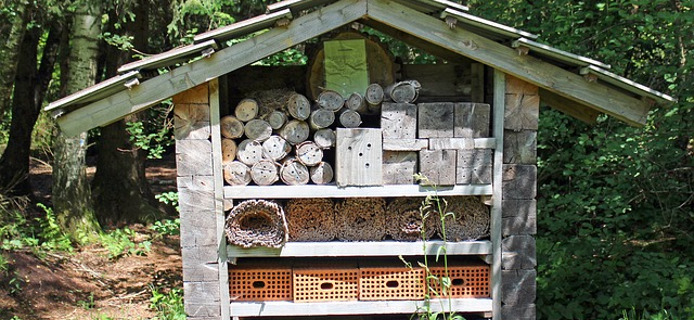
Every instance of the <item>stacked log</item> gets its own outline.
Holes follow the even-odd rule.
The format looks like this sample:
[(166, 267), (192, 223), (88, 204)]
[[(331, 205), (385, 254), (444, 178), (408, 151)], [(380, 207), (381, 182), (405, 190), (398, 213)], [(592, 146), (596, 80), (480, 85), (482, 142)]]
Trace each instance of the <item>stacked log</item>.
[[(489, 235), (490, 219), (490, 213), (488, 207), (481, 202), (477, 197), (462, 196), (458, 197), (445, 197), (446, 204), (445, 213), (453, 213), (447, 215), (445, 219), (445, 232), (448, 241), (468, 241), (480, 239)], [(437, 228), (439, 236), (443, 237), (443, 225), (439, 222)]]
[[(423, 199), (419, 198), (397, 198), (388, 204), (386, 212), (386, 232), (393, 240), (400, 241), (415, 241), (425, 239), (427, 240), (436, 234), (438, 218), (436, 213), (432, 213), (430, 209), (423, 207)], [(425, 231), (422, 233), (423, 227)]]
[(225, 182), (230, 185), (235, 186), (243, 186), (248, 185), (251, 181), (250, 168), (245, 164), (239, 161), (235, 161), (223, 165), (223, 175)]
[(284, 245), (288, 239), (288, 227), (283, 209), (277, 204), (273, 202), (264, 200), (247, 200), (234, 207), (230, 212), (226, 220), (225, 227), (225, 233), (230, 244), (248, 248), (259, 246), (274, 248), (279, 248)]
[(336, 235), (334, 202), (329, 199), (317, 199), (294, 199), (289, 201), (285, 207), (287, 216), (289, 237), (290, 241), (330, 241), (334, 239)]
[(336, 218), (335, 216), (337, 234), (337, 238), (344, 241), (377, 241), (382, 240), (385, 236), (385, 200), (381, 198), (349, 198), (336, 205)]

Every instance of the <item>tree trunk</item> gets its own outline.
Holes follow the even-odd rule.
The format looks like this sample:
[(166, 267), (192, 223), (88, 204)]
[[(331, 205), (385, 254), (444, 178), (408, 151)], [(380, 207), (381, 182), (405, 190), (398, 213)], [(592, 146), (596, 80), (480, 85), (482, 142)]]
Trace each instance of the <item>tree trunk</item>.
[[(87, 142), (87, 133), (85, 132), (76, 137), (67, 137), (58, 131), (53, 143), (54, 162), (53, 167), (53, 203), (58, 222), (63, 230), (75, 239), (84, 240), (95, 237), (101, 229), (93, 210), (91, 202), (91, 194), (86, 175), (85, 157)], [(101, 31), (101, 12), (100, 1), (92, 0), (77, 5), (74, 15), (71, 34), (72, 38), (69, 59), (69, 70), (62, 70), (69, 73), (68, 80), (65, 84), (65, 91), (71, 93), (87, 87), (93, 85), (95, 81), (99, 38)]]
[[(157, 207), (157, 203), (146, 179), (145, 172), (146, 151), (140, 149), (134, 146), (126, 129), (126, 122), (132, 122), (143, 121), (147, 116), (143, 113), (132, 115), (102, 128), (98, 148), (97, 170), (92, 184), (93, 198), (99, 221), (103, 224), (115, 224), (123, 222), (151, 222), (157, 219), (161, 214)], [(135, 49), (147, 53), (148, 17), (147, 1), (142, 0), (135, 3), (132, 11), (135, 15), (135, 21), (125, 24), (125, 33), (134, 36), (133, 44)], [(130, 52), (120, 51), (111, 46), (107, 55), (106, 70), (106, 76), (115, 76), (118, 66), (130, 60)]]
[(8, 34), (3, 34), (4, 40), (0, 48), (0, 120), (9, 105), (13, 86), (22, 44), (28, 20), (30, 8), (26, 2), (22, 1), (15, 1), (14, 14), (10, 16), (11, 18), (6, 22), (10, 25)]
[(37, 49), (42, 30), (35, 28), (26, 33), (22, 44), (18, 67), (21, 71), (16, 76), (15, 83), (16, 87), (12, 103), (12, 117), (7, 148), (0, 159), (0, 190), (6, 190), (15, 195), (28, 195), (32, 192), (28, 177), (31, 140), (32, 131), (38, 117), (43, 99), (54, 69), (62, 32), (62, 25), (54, 21), (44, 47), (40, 66), (37, 71)]

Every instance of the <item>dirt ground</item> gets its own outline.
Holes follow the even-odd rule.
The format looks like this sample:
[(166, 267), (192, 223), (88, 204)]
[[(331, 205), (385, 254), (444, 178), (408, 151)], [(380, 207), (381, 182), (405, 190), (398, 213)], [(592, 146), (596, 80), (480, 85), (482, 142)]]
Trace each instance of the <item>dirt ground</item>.
[[(143, 226), (134, 225), (129, 228), (136, 231), (140, 240), (152, 240), (151, 250), (144, 256), (126, 256), (109, 261), (107, 250), (97, 246), (82, 247), (71, 253), (50, 253), (39, 258), (30, 252), (3, 252), (10, 264), (9, 273), (0, 275), (0, 320), (20, 319), (148, 319), (156, 314), (149, 308), (152, 286), (165, 292), (172, 288), (181, 288), (181, 261), (178, 235), (154, 239), (152, 231)], [(175, 190), (175, 162), (170, 158), (148, 164), (147, 176), (155, 193)], [(51, 169), (46, 163), (33, 159), (32, 163), (31, 180), (36, 192), (33, 196), (40, 201), (50, 201)], [(94, 168), (90, 167), (88, 174), (93, 175)]]

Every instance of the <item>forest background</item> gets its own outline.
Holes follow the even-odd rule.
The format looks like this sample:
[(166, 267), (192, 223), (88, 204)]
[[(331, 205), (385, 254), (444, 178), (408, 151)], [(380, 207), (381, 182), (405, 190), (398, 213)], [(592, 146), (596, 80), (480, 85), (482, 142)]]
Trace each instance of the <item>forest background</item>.
[[(674, 105), (654, 108), (645, 127), (634, 128), (602, 115), (595, 125), (588, 125), (545, 107), (541, 111), (538, 141), (538, 253), (537, 312), (540, 319), (694, 319), (694, 83), (694, 0), (584, 0), (468, 0), (471, 13), (540, 35), (542, 42), (611, 64), (614, 72), (678, 98)], [(147, 254), (147, 244), (139, 243), (129, 226), (139, 222), (160, 233), (176, 234), (177, 224), (174, 212), (162, 210), (160, 203), (175, 204), (175, 191), (154, 195), (143, 175), (148, 159), (159, 158), (171, 152), (173, 137), (166, 118), (171, 106), (166, 103), (73, 140), (61, 136), (49, 115), (39, 110), (49, 102), (114, 75), (120, 64), (192, 42), (194, 34), (259, 15), (270, 1), (260, 0), (92, 0), (0, 0), (0, 232), (0, 289), (7, 291), (22, 285), (12, 274), (11, 252), (28, 248), (37, 256), (52, 252), (70, 252), (88, 244), (122, 242), (112, 255)], [(29, 173), (29, 158), (53, 165), (53, 197), (37, 198)], [(426, 54), (384, 36), (389, 48), (406, 63), (442, 63)], [(258, 62), (267, 65), (305, 64), (307, 58), (300, 48), (293, 48)], [(90, 183), (84, 174), (84, 154), (96, 155), (97, 171)], [(180, 304), (180, 289), (165, 288), (172, 298), (165, 303)], [(66, 193), (65, 185), (77, 185), (76, 192)], [(163, 295), (152, 289), (152, 300)]]

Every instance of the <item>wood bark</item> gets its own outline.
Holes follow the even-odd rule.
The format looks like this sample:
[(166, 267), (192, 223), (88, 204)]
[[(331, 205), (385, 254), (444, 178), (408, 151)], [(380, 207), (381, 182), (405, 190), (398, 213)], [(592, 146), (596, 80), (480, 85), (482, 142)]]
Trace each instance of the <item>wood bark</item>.
[(5, 112), (10, 105), (12, 90), (15, 81), (15, 77), (19, 61), (22, 44), (28, 23), (29, 16), (31, 11), (27, 2), (23, 1), (15, 1), (13, 9), (15, 13), (8, 21), (4, 22), (9, 25), (9, 31), (6, 35), (0, 46), (0, 118), (1, 120)]

